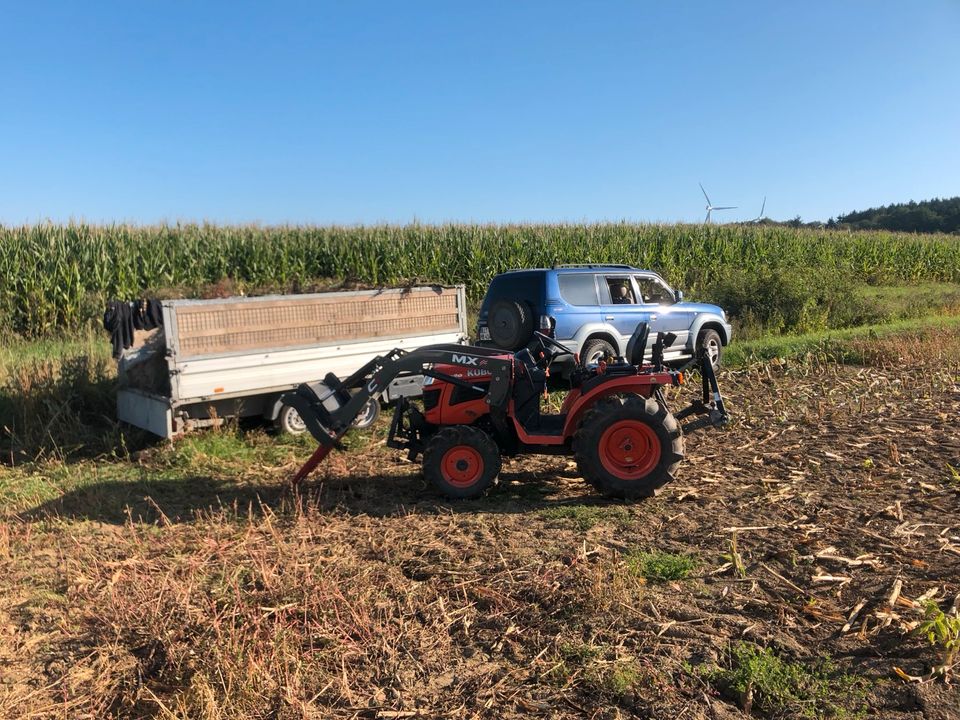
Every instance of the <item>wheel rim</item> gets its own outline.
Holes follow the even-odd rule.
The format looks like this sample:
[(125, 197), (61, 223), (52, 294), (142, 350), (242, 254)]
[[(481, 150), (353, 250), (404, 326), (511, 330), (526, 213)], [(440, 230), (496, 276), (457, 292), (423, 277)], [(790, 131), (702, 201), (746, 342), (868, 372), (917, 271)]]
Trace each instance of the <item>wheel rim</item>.
[(716, 365), (717, 360), (719, 359), (720, 351), (720, 345), (718, 341), (714, 339), (710, 339), (706, 344), (707, 354), (712, 365)]
[(441, 470), (444, 480), (453, 486), (462, 488), (471, 486), (480, 480), (483, 474), (484, 462), (479, 452), (473, 447), (462, 445), (448, 449), (441, 459)]
[(599, 453), (601, 462), (606, 471), (618, 478), (625, 480), (638, 480), (648, 475), (658, 465), (661, 455), (661, 442), (652, 427), (638, 420), (629, 419), (616, 422), (604, 431), (599, 442)]
[(605, 358), (607, 354), (604, 349), (599, 349), (592, 353), (591, 353), (587, 359), (587, 364), (597, 364)]
[(359, 416), (354, 420), (353, 425), (358, 428), (366, 428), (373, 422), (379, 409), (375, 404), (378, 402), (375, 398), (371, 398), (365, 405)]
[(294, 434), (304, 432), (306, 429), (306, 425), (299, 413), (293, 408), (288, 406), (286, 409), (285, 424), (287, 431)]

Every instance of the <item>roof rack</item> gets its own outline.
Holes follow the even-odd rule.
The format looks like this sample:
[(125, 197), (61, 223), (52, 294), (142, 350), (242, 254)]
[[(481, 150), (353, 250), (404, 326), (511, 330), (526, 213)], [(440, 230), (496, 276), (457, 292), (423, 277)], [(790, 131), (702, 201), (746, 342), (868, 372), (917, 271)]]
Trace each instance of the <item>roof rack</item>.
[(601, 263), (583, 263), (579, 264), (554, 264), (552, 269), (569, 268), (608, 268), (631, 269), (636, 269), (631, 265), (623, 264)]

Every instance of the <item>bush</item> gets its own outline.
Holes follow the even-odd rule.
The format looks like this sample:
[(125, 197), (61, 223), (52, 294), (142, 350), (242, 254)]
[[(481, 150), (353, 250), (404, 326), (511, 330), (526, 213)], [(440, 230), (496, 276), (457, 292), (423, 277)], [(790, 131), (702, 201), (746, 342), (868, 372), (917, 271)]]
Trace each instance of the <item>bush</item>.
[(705, 291), (706, 298), (726, 309), (729, 316), (735, 320), (741, 337), (755, 336), (766, 333), (802, 333), (851, 326), (876, 320), (868, 307), (855, 292), (853, 283), (838, 272), (828, 272), (821, 268), (814, 270), (803, 270), (796, 268), (767, 268), (751, 271), (739, 268), (727, 268)]

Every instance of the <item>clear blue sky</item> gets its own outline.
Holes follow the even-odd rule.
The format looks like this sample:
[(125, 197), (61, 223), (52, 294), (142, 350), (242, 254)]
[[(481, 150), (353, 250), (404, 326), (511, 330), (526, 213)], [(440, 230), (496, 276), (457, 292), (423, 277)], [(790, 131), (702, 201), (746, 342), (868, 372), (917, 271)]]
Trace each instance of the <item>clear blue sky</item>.
[(42, 2), (5, 2), (0, 9), (0, 223), (44, 220), (338, 223), (475, 221), (700, 220), (704, 203), (696, 183), (703, 181), (715, 204), (740, 205), (723, 219), (746, 219), (757, 214), (764, 195), (772, 218), (824, 219), (842, 212), (892, 202), (960, 194), (960, 4), (957, 0), (778, 2), (362, 2)]

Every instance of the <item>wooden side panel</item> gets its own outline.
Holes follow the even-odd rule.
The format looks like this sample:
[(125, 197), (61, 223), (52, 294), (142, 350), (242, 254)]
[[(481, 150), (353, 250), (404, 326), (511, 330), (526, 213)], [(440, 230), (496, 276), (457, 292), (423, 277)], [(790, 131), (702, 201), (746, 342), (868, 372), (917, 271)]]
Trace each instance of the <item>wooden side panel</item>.
[(458, 291), (454, 288), (414, 288), (408, 291), (363, 292), (322, 296), (250, 299), (183, 305), (175, 308), (180, 358), (214, 354), (334, 344), (405, 335), (426, 335), (459, 331)]

